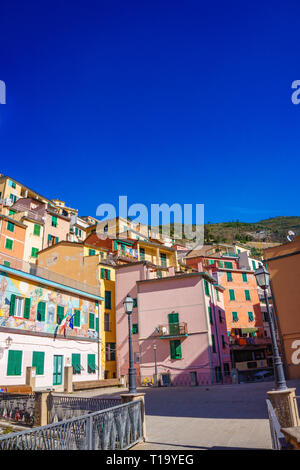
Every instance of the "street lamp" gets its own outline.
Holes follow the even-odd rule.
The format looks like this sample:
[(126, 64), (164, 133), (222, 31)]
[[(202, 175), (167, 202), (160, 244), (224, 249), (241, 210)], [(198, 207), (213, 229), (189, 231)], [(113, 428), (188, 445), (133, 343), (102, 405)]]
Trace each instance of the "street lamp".
[(157, 386), (157, 362), (156, 353), (157, 347), (155, 343), (153, 346), (154, 353), (155, 367), (154, 381), (154, 385)]
[(131, 316), (133, 308), (133, 301), (132, 297), (128, 294), (123, 303), (125, 311), (128, 316), (128, 321), (129, 335), (128, 339), (129, 345), (129, 393), (135, 394), (137, 393), (136, 386), (136, 380), (133, 358), (132, 338), (131, 325)]
[(272, 341), (275, 373), (275, 390), (288, 390), (284, 374), (283, 366), (279, 352), (275, 330), (275, 327), (272, 314), (271, 314), (268, 300), (268, 296), (267, 292), (270, 284), (270, 274), (261, 263), (259, 267), (254, 273), (257, 281), (258, 286), (264, 291), (264, 295), (267, 309), (267, 318), (269, 322)]

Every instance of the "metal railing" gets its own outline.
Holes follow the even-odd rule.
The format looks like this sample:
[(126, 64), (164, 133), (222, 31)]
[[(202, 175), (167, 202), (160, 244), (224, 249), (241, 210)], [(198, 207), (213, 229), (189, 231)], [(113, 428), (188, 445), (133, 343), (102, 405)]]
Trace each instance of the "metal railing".
[(53, 423), (80, 416), (84, 414), (98, 411), (117, 406), (121, 404), (121, 399), (117, 398), (71, 397), (63, 395), (50, 394), (48, 401), (48, 415), (49, 421), (47, 422)]
[(0, 265), (3, 265), (5, 260), (6, 261), (9, 259), (10, 266), (8, 267), (15, 269), (25, 272), (25, 273), (40, 277), (44, 279), (77, 289), (90, 294), (95, 295), (99, 295), (100, 292), (99, 287), (88, 285), (79, 281), (69, 278), (65, 276), (49, 270), (32, 263), (27, 262), (20, 259), (0, 254)]
[(131, 447), (143, 439), (142, 420), (142, 399), (132, 402), (82, 416), (26, 431), (19, 432), (0, 437), (0, 450), (125, 450)]
[(187, 325), (186, 321), (181, 323), (177, 323), (167, 324), (158, 325), (156, 332), (157, 336), (163, 337), (174, 336), (180, 336), (188, 334)]
[(18, 394), (0, 393), (0, 419), (6, 420), (10, 422), (20, 422), (33, 427), (34, 419), (35, 394), (28, 395)]
[(279, 423), (273, 407), (269, 399), (266, 400), (267, 405), (269, 420), (270, 429), (272, 444), (272, 448), (275, 450), (284, 450), (289, 448), (289, 446), (283, 434), (280, 429), (280, 425)]

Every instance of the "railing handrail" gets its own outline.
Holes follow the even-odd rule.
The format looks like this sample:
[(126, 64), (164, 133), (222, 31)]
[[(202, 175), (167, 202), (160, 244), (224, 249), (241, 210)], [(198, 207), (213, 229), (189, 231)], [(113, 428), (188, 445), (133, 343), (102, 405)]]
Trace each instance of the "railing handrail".
[(126, 403), (95, 412), (85, 414), (78, 417), (70, 418), (66, 420), (49, 424), (42, 426), (36, 427), (28, 430), (11, 433), (5, 435), (0, 437), (0, 441), (16, 437), (27, 434), (32, 434), (41, 430), (51, 429), (57, 427), (77, 421), (82, 420), (103, 414), (120, 409), (125, 407), (129, 407), (134, 405), (138, 402), (142, 402), (142, 399), (138, 399), (130, 403)]
[(284, 435), (281, 431), (281, 428), (279, 423), (277, 417), (270, 400), (268, 398), (266, 401), (268, 410), (269, 420), (270, 429), (272, 441), (272, 448), (278, 450), (283, 449), (287, 447), (287, 443)]

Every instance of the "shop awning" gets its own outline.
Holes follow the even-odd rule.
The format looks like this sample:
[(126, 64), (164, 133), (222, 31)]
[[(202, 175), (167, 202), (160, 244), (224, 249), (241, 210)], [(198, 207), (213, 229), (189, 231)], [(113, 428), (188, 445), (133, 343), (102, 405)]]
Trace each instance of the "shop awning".
[(258, 328), (241, 328), (242, 334), (247, 333), (253, 333), (258, 331)]

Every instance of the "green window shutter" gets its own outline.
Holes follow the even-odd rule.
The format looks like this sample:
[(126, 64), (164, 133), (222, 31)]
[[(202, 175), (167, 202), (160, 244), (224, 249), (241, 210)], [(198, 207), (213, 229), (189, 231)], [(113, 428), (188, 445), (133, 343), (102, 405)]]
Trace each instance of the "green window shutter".
[(245, 290), (245, 299), (248, 301), (252, 300), (251, 299), (249, 290)]
[(140, 248), (140, 260), (145, 260), (145, 249), (144, 248)]
[(223, 261), (220, 261), (220, 267), (223, 268)]
[(7, 222), (7, 230), (13, 232), (14, 232), (15, 224), (10, 222)]
[(88, 373), (95, 373), (96, 369), (95, 356), (95, 354), (88, 354)]
[(95, 329), (95, 314), (91, 313), (89, 313), (89, 329)]
[(30, 314), (31, 300), (30, 298), (25, 298), (24, 311), (24, 318), (28, 319), (30, 318)]
[(225, 262), (224, 265), (225, 263), (225, 268), (229, 269), (233, 269), (233, 263), (231, 262)]
[(36, 375), (43, 375), (44, 373), (44, 363), (45, 353), (43, 352), (39, 352), (33, 351), (32, 362), (32, 366), (35, 367), (36, 367)]
[(254, 272), (256, 269), (256, 264), (254, 260), (252, 260), (252, 265)]
[(9, 262), (5, 260), (4, 259), (4, 264), (3, 262), (4, 266), (10, 267), (10, 262)]
[(182, 359), (181, 346), (180, 340), (173, 340), (175, 341), (170, 341), (170, 353), (171, 359)]
[(220, 300), (219, 293), (218, 289), (216, 289), (216, 293), (217, 301), (219, 301)]
[(227, 272), (227, 280), (228, 282), (232, 282), (233, 281), (232, 274), (231, 272)]
[(109, 291), (105, 291), (105, 309), (111, 309), (111, 292)]
[(57, 227), (57, 217), (56, 216), (52, 216), (52, 219), (51, 224), (53, 227)]
[(167, 261), (166, 254), (162, 253), (160, 254), (161, 266), (162, 266), (166, 267), (167, 265)]
[(16, 295), (14, 294), (11, 295), (10, 304), (10, 309), (9, 314), (10, 316), (14, 316), (15, 310)]
[(138, 324), (133, 324), (132, 327), (132, 334), (137, 334), (138, 332)]
[(212, 349), (213, 353), (216, 353), (216, 349), (215, 338), (213, 334), (211, 335), (212, 343)]
[(80, 327), (81, 325), (80, 314), (80, 310), (74, 310), (74, 326), (76, 327)]
[(172, 314), (168, 314), (169, 330), (169, 334), (171, 335), (175, 335), (179, 333), (179, 314), (177, 313), (170, 313)]
[(91, 249), (89, 249), (89, 256), (91, 256), (95, 255), (95, 250)]
[(209, 287), (208, 282), (205, 278), (204, 281), (205, 294), (209, 296), (210, 295), (209, 292)]
[(232, 318), (234, 322), (237, 322), (238, 320), (238, 313), (236, 312), (232, 312)]
[(229, 289), (229, 292), (230, 300), (235, 300), (235, 294), (233, 289)]
[(208, 307), (209, 319), (211, 326), (213, 323), (212, 314), (211, 307)]
[(12, 250), (13, 246), (13, 240), (6, 238), (5, 247), (7, 249), (8, 249)]
[(215, 263), (215, 260), (210, 260), (212, 259), (208, 260), (208, 264), (210, 265)]
[(34, 235), (40, 236), (40, 229), (41, 229), (40, 225), (36, 224), (34, 224), (34, 232), (33, 230)]
[(73, 374), (80, 374), (81, 372), (81, 355), (79, 354), (72, 354), (72, 360)]
[(242, 276), (243, 282), (247, 282), (247, 274), (246, 273), (242, 273)]
[(248, 317), (250, 322), (254, 321), (254, 317), (253, 312), (248, 312)]
[(7, 372), (7, 376), (12, 376), (16, 375), (20, 376), (22, 373), (22, 351), (16, 350), (9, 350), (8, 353)]
[(110, 280), (110, 270), (107, 270), (107, 280)]
[(59, 241), (59, 237), (56, 237), (55, 240), (56, 245)]
[(46, 303), (42, 301), (41, 300), (38, 304), (37, 311), (37, 321), (45, 321), (45, 313)]
[(96, 319), (96, 331), (99, 332), (99, 320), (97, 316)]
[(133, 298), (133, 308), (137, 307), (137, 298)]
[[(9, 210), (9, 214), (7, 215), (11, 216), (9, 215), (14, 215), (15, 213), (15, 211), (10, 209)], [(0, 192), (0, 196), (1, 198), (1, 194)]]
[(103, 268), (101, 268), (101, 276), (100, 274), (101, 279), (105, 279), (105, 269)]
[(64, 317), (64, 307), (62, 306), (57, 306), (57, 324), (60, 324), (62, 321)]
[(31, 256), (36, 258), (38, 257), (38, 253), (39, 249), (37, 248), (32, 247), (31, 254)]
[(48, 242), (52, 241), (51, 240), (51, 236), (52, 235), (48, 234)]

